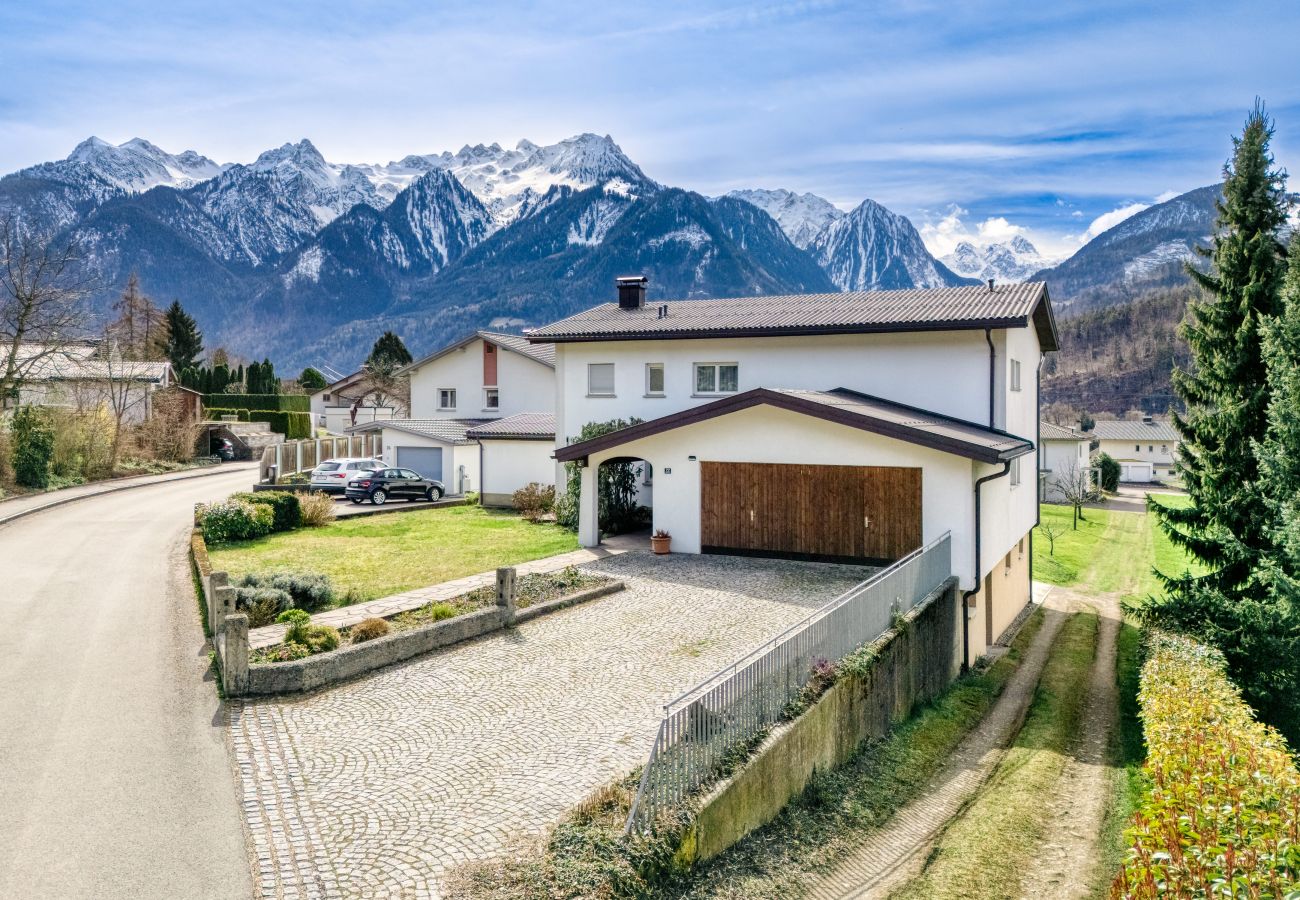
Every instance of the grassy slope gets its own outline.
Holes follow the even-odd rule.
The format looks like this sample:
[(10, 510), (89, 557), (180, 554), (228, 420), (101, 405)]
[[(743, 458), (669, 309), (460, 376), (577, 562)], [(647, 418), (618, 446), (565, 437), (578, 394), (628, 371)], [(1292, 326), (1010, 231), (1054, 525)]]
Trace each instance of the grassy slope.
[(323, 528), (299, 530), (209, 549), (213, 569), (230, 572), (232, 579), (252, 571), (311, 570), (329, 574), (340, 597), (352, 592), (354, 601), (365, 601), (469, 575), (577, 549), (576, 535), (553, 525), (533, 525), (512, 514), (487, 511), (479, 507), (464, 506), (340, 520)]
[(1022, 728), (1016, 740), (975, 800), (950, 826), (934, 848), (923, 874), (894, 896), (908, 900), (964, 900), (971, 897), (1010, 898), (1018, 896), (1021, 876), (1032, 863), (1032, 855), (1043, 837), (1051, 812), (1041, 799), (1052, 792), (1066, 764), (1068, 749), (1079, 727), (1088, 688), (1088, 671), (1095, 655), (1098, 619), (1094, 613), (1079, 613), (1066, 622), (1056, 640)]

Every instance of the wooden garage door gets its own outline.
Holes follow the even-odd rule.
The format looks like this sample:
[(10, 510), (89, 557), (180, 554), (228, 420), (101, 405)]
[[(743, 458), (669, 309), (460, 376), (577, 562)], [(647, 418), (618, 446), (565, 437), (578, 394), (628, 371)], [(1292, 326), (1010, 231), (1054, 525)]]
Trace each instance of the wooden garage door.
[(746, 552), (823, 558), (895, 560), (921, 545), (921, 470), (917, 468), (702, 462), (701, 528), (703, 548), (708, 552)]

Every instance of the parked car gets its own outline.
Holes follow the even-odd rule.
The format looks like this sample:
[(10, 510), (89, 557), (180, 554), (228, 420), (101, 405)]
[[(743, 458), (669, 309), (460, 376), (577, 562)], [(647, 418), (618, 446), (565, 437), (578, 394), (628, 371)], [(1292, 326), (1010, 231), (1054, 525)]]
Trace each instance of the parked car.
[(211, 455), (218, 457), (221, 461), (233, 461), (236, 457), (236, 450), (232, 441), (224, 438), (212, 438), (210, 445)]
[(409, 469), (395, 468), (383, 468), (369, 474), (352, 479), (348, 484), (345, 492), (348, 499), (355, 503), (367, 500), (376, 505), (382, 505), (390, 499), (404, 499), (412, 501), (423, 498), (434, 502), (446, 493), (442, 483), (424, 477)]
[(352, 458), (326, 459), (312, 470), (310, 481), (313, 488), (328, 493), (344, 493), (348, 485), (348, 481), (357, 475), (383, 468), (384, 462), (370, 457)]

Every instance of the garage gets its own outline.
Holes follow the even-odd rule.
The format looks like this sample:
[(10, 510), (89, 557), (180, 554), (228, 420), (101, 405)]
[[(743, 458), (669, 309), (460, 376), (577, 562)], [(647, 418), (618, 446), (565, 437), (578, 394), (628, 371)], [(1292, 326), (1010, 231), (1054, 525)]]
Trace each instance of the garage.
[(443, 451), (441, 447), (396, 446), (395, 451), (396, 466), (400, 467), (409, 468), (426, 478), (443, 481)]
[(701, 461), (701, 543), (703, 551), (882, 563), (895, 560), (922, 545), (922, 469), (909, 467), (781, 464)]
[(1154, 482), (1153, 463), (1140, 461), (1120, 461), (1121, 472), (1120, 480), (1124, 482), (1134, 482), (1147, 483)]

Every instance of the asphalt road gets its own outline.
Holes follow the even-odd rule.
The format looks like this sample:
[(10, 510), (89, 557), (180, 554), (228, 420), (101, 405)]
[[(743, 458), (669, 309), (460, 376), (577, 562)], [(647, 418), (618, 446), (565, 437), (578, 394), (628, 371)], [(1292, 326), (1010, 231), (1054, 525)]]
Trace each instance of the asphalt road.
[(248, 898), (252, 892), (242, 821), (215, 688), (206, 672), (209, 666), (185, 553), (193, 505), (248, 487), (251, 473), (245, 470), (153, 485), (79, 500), (0, 526), (0, 898)]

